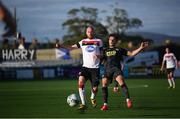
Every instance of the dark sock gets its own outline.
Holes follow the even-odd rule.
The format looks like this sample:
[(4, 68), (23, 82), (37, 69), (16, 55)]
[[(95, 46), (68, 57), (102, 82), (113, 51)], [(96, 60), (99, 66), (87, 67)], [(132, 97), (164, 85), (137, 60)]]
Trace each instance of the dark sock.
[(107, 103), (108, 101), (108, 88), (106, 87), (102, 87), (102, 92), (104, 103)]
[(127, 98), (130, 99), (129, 92), (127, 87), (126, 84), (122, 84), (124, 85), (121, 85), (122, 90), (126, 98), (127, 100)]

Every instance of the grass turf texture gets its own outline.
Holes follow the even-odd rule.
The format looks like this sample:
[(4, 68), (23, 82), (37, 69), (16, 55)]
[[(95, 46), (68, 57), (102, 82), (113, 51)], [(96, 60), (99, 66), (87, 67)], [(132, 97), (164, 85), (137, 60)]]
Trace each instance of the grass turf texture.
[(20, 118), (18, 117), (45, 118), (43, 117), (50, 118), (58, 117), (79, 118), (119, 118), (123, 117), (127, 118), (142, 117), (146, 118), (153, 117), (160, 117), (164, 118), (171, 117), (180, 117), (180, 79), (176, 79), (176, 89), (168, 90), (167, 88), (168, 84), (167, 80), (149, 79), (150, 80), (144, 79), (139, 80), (137, 79), (126, 80), (133, 102), (133, 109), (127, 109), (125, 104), (125, 100), (123, 95), (121, 91), (117, 94), (112, 92), (112, 84), (110, 85), (109, 90), (109, 111), (101, 111), (100, 108), (102, 104), (102, 99), (101, 86), (100, 84), (99, 91), (97, 97), (98, 104), (97, 108), (92, 108), (90, 102), (90, 85), (87, 81), (86, 89), (86, 93), (88, 105), (88, 109), (83, 113), (79, 112), (76, 107), (69, 107), (66, 101), (67, 96), (73, 93), (77, 93), (77, 80), (50, 80), (28, 81), (0, 81), (0, 118), (8, 117), (9, 118), (13, 117)]

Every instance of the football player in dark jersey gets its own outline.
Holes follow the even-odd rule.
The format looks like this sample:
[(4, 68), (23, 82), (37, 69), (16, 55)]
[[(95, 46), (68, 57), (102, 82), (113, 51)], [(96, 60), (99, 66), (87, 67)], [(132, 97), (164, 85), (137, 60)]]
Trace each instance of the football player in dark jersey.
[(143, 42), (139, 45), (141, 46), (135, 50), (131, 51), (126, 50), (122, 48), (118, 48), (114, 46), (117, 44), (118, 39), (116, 35), (114, 34), (110, 34), (109, 37), (108, 41), (109, 45), (108, 47), (104, 49), (103, 53), (103, 57), (102, 59), (104, 63), (105, 68), (105, 72), (102, 81), (102, 91), (104, 104), (103, 105), (101, 108), (101, 110), (108, 110), (108, 85), (113, 81), (111, 80), (116, 80), (120, 86), (121, 87), (126, 99), (127, 107), (130, 108), (132, 107), (132, 102), (130, 98), (128, 89), (124, 81), (123, 75), (122, 73), (121, 66), (120, 62), (122, 58), (122, 56), (134, 56), (138, 54), (140, 52), (147, 47), (148, 47), (148, 42)]

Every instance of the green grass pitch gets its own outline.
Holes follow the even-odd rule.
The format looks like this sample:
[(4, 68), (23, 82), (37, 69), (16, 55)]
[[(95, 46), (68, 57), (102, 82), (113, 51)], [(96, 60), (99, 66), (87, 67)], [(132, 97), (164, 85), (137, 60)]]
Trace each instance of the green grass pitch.
[(47, 80), (25, 81), (0, 81), (0, 118), (8, 117), (9, 118), (14, 117), (19, 118), (21, 117), (26, 118), (63, 118), (61, 117), (68, 118), (133, 118), (137, 117), (144, 118), (154, 118), (152, 117), (161, 118), (165, 118), (180, 117), (180, 79), (176, 79), (176, 89), (168, 90), (168, 84), (167, 80), (163, 79), (127, 79), (126, 82), (129, 88), (130, 94), (132, 98), (133, 102), (133, 109), (127, 109), (125, 104), (125, 100), (123, 95), (121, 91), (118, 93), (112, 93), (112, 84), (110, 85), (109, 90), (109, 111), (101, 111), (100, 109), (102, 102), (101, 85), (100, 85), (98, 94), (97, 99), (98, 104), (97, 108), (92, 108), (89, 100), (90, 94), (90, 85), (87, 81), (86, 90), (86, 94), (88, 105), (88, 109), (83, 113), (78, 111), (76, 107), (69, 107), (66, 101), (67, 96), (73, 93), (78, 93), (77, 86), (77, 80), (73, 80)]

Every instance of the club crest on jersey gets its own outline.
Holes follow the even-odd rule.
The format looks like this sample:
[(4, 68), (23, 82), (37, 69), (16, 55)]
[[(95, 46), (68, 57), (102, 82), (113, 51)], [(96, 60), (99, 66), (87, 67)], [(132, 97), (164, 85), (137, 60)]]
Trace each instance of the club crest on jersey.
[(93, 52), (95, 49), (96, 48), (92, 45), (88, 45), (86, 48), (86, 51), (89, 52)]
[(116, 51), (108, 51), (107, 53), (106, 51), (106, 56), (109, 56), (107, 57), (111, 56), (115, 56), (116, 55)]

